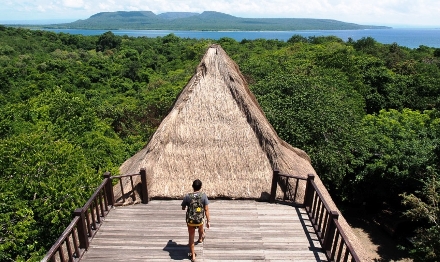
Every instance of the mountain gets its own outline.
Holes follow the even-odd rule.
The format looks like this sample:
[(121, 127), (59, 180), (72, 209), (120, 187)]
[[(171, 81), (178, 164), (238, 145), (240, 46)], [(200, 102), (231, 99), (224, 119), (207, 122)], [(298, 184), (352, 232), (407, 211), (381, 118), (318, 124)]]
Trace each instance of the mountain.
[(158, 16), (162, 18), (171, 20), (175, 19), (191, 17), (192, 16), (199, 15), (199, 13), (185, 12), (167, 12), (165, 13), (159, 14)]
[(150, 11), (140, 11), (132, 12), (122, 11), (118, 11), (116, 12), (103, 12), (93, 15), (88, 19), (91, 20), (112, 19), (130, 20), (131, 19), (153, 19), (157, 18), (157, 15)]
[(200, 14), (188, 12), (170, 12), (157, 15), (150, 11), (118, 11), (116, 12), (103, 12), (93, 15), (87, 19), (69, 23), (46, 25), (45, 28), (72, 29), (89, 29), (112, 30), (122, 29), (141, 30), (193, 30), (216, 31), (222, 30), (243, 31), (281, 31), (304, 30), (337, 30), (360, 29), (379, 29), (388, 27), (380, 26), (362, 25), (334, 20), (326, 19), (288, 18), (242, 18), (214, 11), (206, 11)]

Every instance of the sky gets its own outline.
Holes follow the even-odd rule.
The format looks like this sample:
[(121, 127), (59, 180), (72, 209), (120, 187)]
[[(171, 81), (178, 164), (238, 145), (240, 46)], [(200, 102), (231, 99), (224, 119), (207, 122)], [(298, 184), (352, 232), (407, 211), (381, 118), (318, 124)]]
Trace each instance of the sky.
[(411, 27), (428, 28), (433, 27), (440, 28), (440, 0), (434, 0), (251, 0), (149, 0), (2, 0), (0, 7), (0, 23), (16, 22), (27, 23), (35, 23), (56, 20), (60, 22), (69, 22), (81, 19), (86, 19), (95, 14), (101, 12), (128, 11), (151, 11), (156, 14), (168, 12), (192, 12), (201, 13), (205, 11), (215, 11), (245, 18), (309, 18), (330, 19), (366, 25), (382, 25), (396, 27)]

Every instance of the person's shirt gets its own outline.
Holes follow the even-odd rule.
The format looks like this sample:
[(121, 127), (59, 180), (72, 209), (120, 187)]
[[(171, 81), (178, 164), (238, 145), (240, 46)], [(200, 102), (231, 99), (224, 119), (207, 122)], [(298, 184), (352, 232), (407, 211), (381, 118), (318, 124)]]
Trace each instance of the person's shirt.
[[(205, 206), (209, 205), (209, 202), (208, 198), (206, 194), (202, 192), (196, 192), (192, 193), (196, 196), (199, 194), (201, 194), (201, 199), (203, 206)], [(190, 205), (191, 199), (189, 195), (190, 194), (186, 194), (181, 204), (182, 207), (188, 207)]]

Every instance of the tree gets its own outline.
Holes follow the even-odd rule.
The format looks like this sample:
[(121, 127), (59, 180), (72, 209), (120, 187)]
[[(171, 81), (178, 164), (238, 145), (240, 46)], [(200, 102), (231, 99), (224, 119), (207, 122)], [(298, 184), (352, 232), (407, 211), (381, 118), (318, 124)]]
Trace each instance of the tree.
[(37, 261), (54, 242), (64, 230), (71, 219), (71, 213), (74, 209), (82, 206), (98, 184), (99, 177), (93, 175), (93, 171), (89, 168), (83, 152), (80, 148), (64, 140), (54, 138), (50, 133), (40, 130), (39, 132), (16, 135), (9, 138), (0, 140), (0, 168), (2, 172), (2, 182), (0, 186), (0, 236), (2, 240), (0, 244), (0, 258), (4, 259)]
[(122, 41), (122, 39), (121, 38), (116, 36), (113, 32), (109, 31), (100, 36), (96, 44), (96, 51), (99, 52), (99, 51), (102, 52), (106, 50), (112, 49), (116, 49), (121, 45)]
[(307, 43), (308, 41), (308, 39), (307, 38), (302, 36), (298, 34), (297, 34), (295, 35), (294, 35), (290, 38), (287, 40), (287, 42), (292, 44), (297, 43)]
[(367, 202), (368, 205), (380, 208), (382, 203), (385, 202), (394, 207), (399, 207), (401, 199), (398, 195), (406, 192), (411, 193), (421, 189), (420, 181), (424, 181), (428, 173), (427, 168), (435, 165), (437, 158), (434, 150), (437, 146), (432, 134), (431, 122), (433, 123), (432, 112), (420, 112), (406, 109), (401, 112), (394, 110), (381, 110), (378, 115), (368, 115), (364, 118), (362, 130), (363, 136), (362, 145), (365, 151), (363, 168), (359, 169), (352, 183), (353, 196), (351, 198), (358, 203)]
[(360, 39), (353, 43), (352, 43), (354, 47), (356, 50), (371, 54), (376, 54), (379, 43), (373, 38), (371, 37), (364, 37)]
[(434, 51), (434, 57), (440, 57), (440, 48), (436, 48)]
[(310, 76), (290, 75), (274, 73), (269, 77), (253, 86), (253, 90), (268, 119), (282, 139), (290, 144), (303, 149), (311, 156), (312, 164), (330, 189), (340, 188), (344, 177), (350, 170), (350, 164), (354, 157), (352, 152), (357, 146), (357, 135), (356, 128), (363, 115), (363, 102), (361, 97), (348, 85), (343, 76), (333, 71), (319, 71)]
[(403, 204), (410, 208), (403, 214), (414, 221), (419, 221), (423, 222), (424, 226), (417, 229), (415, 235), (412, 239), (413, 247), (408, 248), (411, 256), (415, 261), (438, 261), (440, 257), (440, 209), (439, 205), (440, 201), (440, 180), (437, 173), (431, 168), (429, 169), (430, 175), (423, 182), (422, 180), (423, 186), (422, 190), (407, 194), (400, 194), (403, 198)]
[[(173, 34), (158, 38), (117, 36), (110, 32), (97, 36), (81, 36), (0, 26), (0, 171), (0, 260), (38, 260), (70, 221), (72, 209), (82, 206), (100, 180), (102, 172), (109, 171), (116, 174), (123, 161), (143, 147), (167, 113), (181, 90), (192, 75), (204, 52), (213, 40), (181, 39)], [(423, 195), (423, 187), (432, 173), (439, 174), (440, 140), (439, 115), (435, 113), (440, 101), (440, 84), (439, 50), (423, 46), (413, 50), (393, 45), (383, 45), (370, 38), (345, 43), (337, 37), (315, 37), (307, 38), (294, 36), (286, 42), (264, 39), (236, 41), (230, 37), (217, 40), (239, 66), (269, 120), (281, 137), (292, 145), (303, 149), (311, 156), (313, 166), (324, 181), (335, 200), (342, 199), (355, 203), (387, 201), (401, 207), (399, 194), (414, 195), (432, 209), (427, 195)]]
[(36, 223), (33, 210), (27, 205), (27, 201), (24, 201), (12, 191), (5, 191), (10, 189), (3, 185), (2, 190), (0, 193), (0, 245), (0, 261), (5, 261), (24, 260), (40, 250), (38, 248), (39, 244), (37, 240), (38, 236), (38, 231), (36, 227)]

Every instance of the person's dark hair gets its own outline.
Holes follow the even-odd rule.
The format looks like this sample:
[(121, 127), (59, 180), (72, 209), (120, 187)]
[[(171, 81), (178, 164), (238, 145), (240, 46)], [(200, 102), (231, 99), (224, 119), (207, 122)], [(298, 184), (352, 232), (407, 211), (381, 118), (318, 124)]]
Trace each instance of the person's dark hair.
[(195, 191), (196, 191), (200, 190), (202, 186), (202, 182), (198, 179), (196, 179), (195, 181), (194, 179), (192, 186)]

